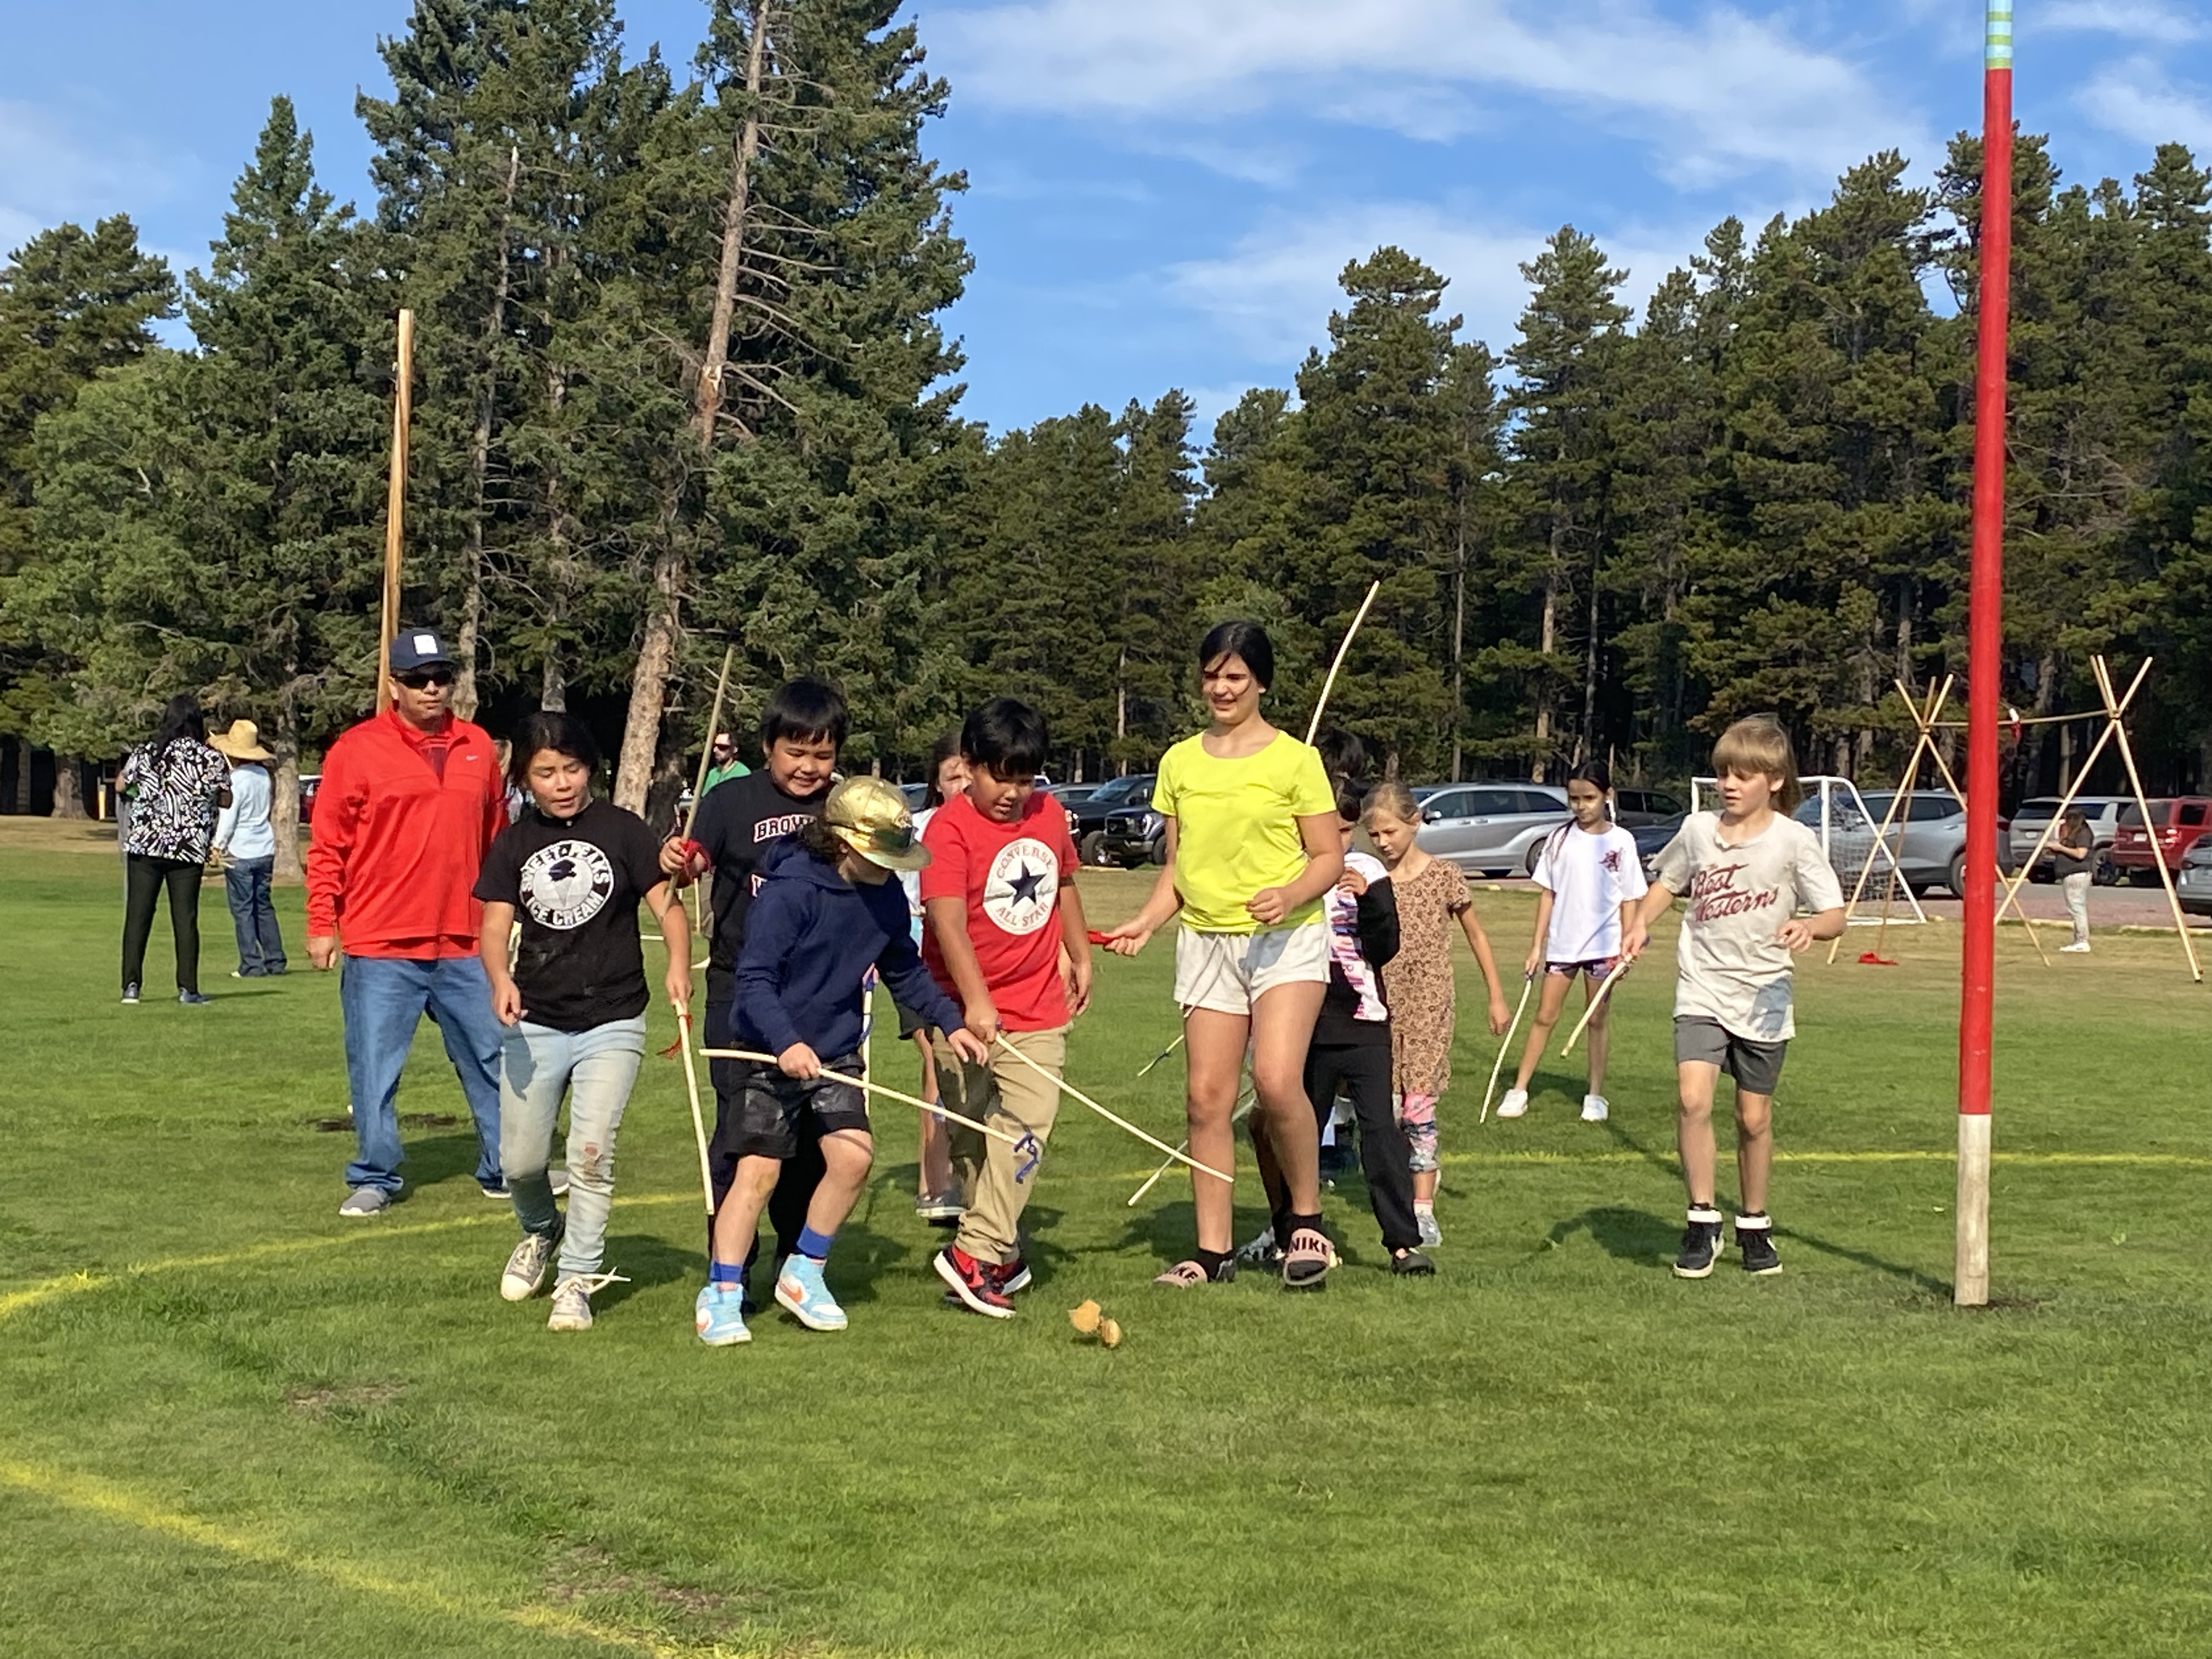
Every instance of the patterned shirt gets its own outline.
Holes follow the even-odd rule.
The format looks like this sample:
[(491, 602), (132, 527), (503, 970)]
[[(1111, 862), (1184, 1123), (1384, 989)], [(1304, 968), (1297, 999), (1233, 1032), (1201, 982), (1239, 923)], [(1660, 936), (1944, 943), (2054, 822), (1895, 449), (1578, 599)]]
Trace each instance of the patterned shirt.
[(118, 778), (118, 792), (133, 799), (124, 850), (132, 855), (203, 864), (208, 857), (217, 818), (219, 794), (228, 787), (229, 766), (222, 755), (200, 741), (179, 738), (156, 754), (146, 744), (131, 751)]

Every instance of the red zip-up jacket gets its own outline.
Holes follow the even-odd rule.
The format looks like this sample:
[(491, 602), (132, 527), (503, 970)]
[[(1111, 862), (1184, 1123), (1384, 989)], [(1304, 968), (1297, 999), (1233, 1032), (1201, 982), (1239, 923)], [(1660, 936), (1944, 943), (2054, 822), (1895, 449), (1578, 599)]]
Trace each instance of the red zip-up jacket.
[[(477, 954), (482, 906), (472, 892), (489, 843), (506, 825), (505, 793), (489, 735), (472, 723), (451, 718), (441, 732), (423, 734), (389, 710), (346, 731), (328, 750), (312, 817), (312, 840), (306, 866), (309, 936), (339, 935), (346, 955), (376, 957), (441, 958)], [(446, 750), (441, 776), (427, 752), (439, 744)]]

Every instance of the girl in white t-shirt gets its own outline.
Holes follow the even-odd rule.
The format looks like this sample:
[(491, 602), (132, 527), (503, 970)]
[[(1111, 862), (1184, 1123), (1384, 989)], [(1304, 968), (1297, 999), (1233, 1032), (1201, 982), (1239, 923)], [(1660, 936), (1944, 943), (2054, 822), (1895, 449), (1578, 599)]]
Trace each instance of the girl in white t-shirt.
[[(1584, 980), (1585, 1001), (1594, 998), (1620, 957), (1624, 923), (1648, 889), (1632, 836), (1610, 820), (1612, 797), (1609, 768), (1594, 760), (1574, 768), (1565, 785), (1575, 821), (1553, 832), (1533, 872), (1540, 890), (1533, 945), (1525, 964), (1525, 976), (1543, 975), (1538, 1008), (1513, 1085), (1498, 1107), (1500, 1118), (1518, 1118), (1528, 1109), (1528, 1087), (1578, 975)], [(1607, 1008), (1599, 1006), (1585, 1030), (1589, 1079), (1580, 1116), (1586, 1122), (1605, 1121), (1609, 1111), (1602, 1090), (1609, 1047)]]

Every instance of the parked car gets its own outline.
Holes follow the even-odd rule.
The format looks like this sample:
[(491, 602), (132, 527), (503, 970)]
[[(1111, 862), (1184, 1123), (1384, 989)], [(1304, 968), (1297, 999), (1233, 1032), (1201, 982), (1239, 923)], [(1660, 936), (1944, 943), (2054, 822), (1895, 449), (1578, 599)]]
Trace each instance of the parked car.
[(1064, 784), (1054, 787), (1051, 793), (1071, 812), (1097, 793), (1103, 785), (1094, 782), (1088, 783)]
[[(1915, 791), (1901, 807), (1885, 839), (1908, 887), (1917, 897), (1938, 886), (1963, 898), (1966, 817), (1964, 802), (1947, 791)], [(1875, 830), (1889, 813), (1896, 792), (1876, 790), (1861, 796), (1870, 818), (1862, 817), (1846, 799), (1835, 802), (1830, 826), (1830, 860), (1847, 896), (1874, 848)], [(1999, 867), (2009, 875), (2015, 867), (2009, 819), (1998, 818), (1997, 852)], [(1801, 804), (1795, 815), (1798, 821), (1818, 829), (1820, 807), (1817, 799)], [(1869, 890), (1878, 892), (1890, 862), (1877, 854), (1868, 878)]]
[(1425, 851), (1468, 872), (1495, 876), (1522, 874), (1532, 870), (1546, 835), (1572, 818), (1564, 790), (1549, 785), (1453, 784), (1420, 792), (1416, 795), (1423, 821), (1415, 840)]
[[(2119, 878), (2105, 856), (2115, 839), (2122, 811), (2130, 804), (2131, 798), (2110, 796), (2080, 796), (2073, 803), (2089, 827), (2099, 855), (2092, 872), (2098, 884), (2110, 884)], [(2012, 818), (2012, 833), (2016, 856), (2025, 857), (2040, 839), (2061, 804), (2061, 797), (2036, 798), (2021, 803)], [(2053, 856), (2047, 851), (2030, 872), (2030, 879), (2041, 884), (2057, 879)]]
[(2176, 892), (2181, 908), (2187, 914), (2212, 915), (2212, 839), (2202, 839), (2182, 857), (2179, 869), (2175, 873)]
[(1686, 810), (1681, 799), (1667, 792), (1645, 788), (1623, 787), (1615, 789), (1613, 819), (1618, 825), (1632, 830), (1668, 821), (1678, 824)]
[(2157, 882), (2150, 832), (2157, 831), (2157, 855), (2171, 871), (2179, 869), (2185, 856), (2212, 830), (2212, 799), (2202, 796), (2150, 800), (2151, 824), (2145, 826), (2141, 808), (2131, 801), (2123, 808), (2106, 860), (2130, 884), (2148, 885)]
[(1652, 878), (1658, 856), (1680, 832), (1687, 813), (1678, 813), (1672, 817), (1638, 825), (1631, 830), (1647, 881)]
[(1086, 836), (1078, 849), (1085, 862), (1095, 862), (1130, 867), (1146, 863), (1160, 865), (1167, 861), (1164, 816), (1150, 808), (1148, 787), (1146, 804), (1115, 808), (1109, 811), (1103, 829)]
[(299, 779), (299, 821), (304, 825), (311, 822), (314, 803), (320, 784), (320, 773), (301, 775)]
[(1147, 807), (1156, 774), (1133, 774), (1108, 781), (1099, 785), (1073, 807), (1071, 830), (1077, 845), (1080, 863), (1090, 866), (1115, 863), (1118, 860), (1104, 850), (1109, 817), (1118, 809), (1135, 809)]

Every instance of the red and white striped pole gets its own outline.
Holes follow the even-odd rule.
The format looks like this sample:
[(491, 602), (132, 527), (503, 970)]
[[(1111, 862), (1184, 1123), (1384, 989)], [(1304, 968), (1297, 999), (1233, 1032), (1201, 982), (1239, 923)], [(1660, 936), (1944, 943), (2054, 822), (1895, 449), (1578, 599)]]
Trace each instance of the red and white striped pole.
[(1978, 333), (1969, 621), (1966, 884), (1960, 1011), (1954, 1305), (1979, 1307), (1988, 1302), (1990, 1136), (2000, 682), (2002, 672), (2001, 626), (2012, 186), (2013, 0), (1986, 0), (1984, 165), (1978, 294)]

